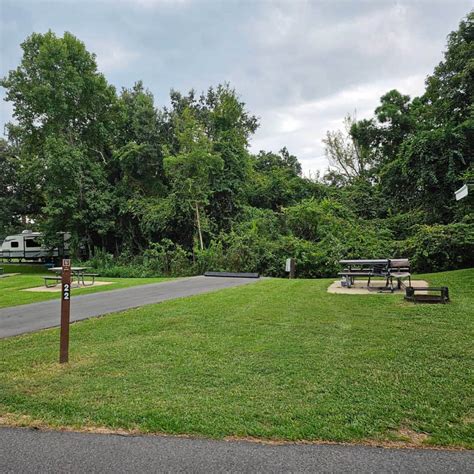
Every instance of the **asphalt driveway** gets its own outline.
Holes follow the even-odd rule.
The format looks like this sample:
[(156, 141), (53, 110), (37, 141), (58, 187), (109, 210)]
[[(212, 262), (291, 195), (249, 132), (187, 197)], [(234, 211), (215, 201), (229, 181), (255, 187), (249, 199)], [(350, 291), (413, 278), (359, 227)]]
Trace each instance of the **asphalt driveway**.
[(82, 472), (118, 473), (135, 472), (191, 472), (195, 473), (224, 472), (318, 472), (352, 473), (397, 472), (441, 473), (450, 472), (462, 473), (474, 472), (474, 451), (449, 451), (410, 449), (388, 449), (364, 446), (320, 445), (265, 445), (241, 441), (223, 441), (157, 436), (128, 436), (66, 432), (40, 431), (22, 428), (0, 428), (0, 473), (59, 472), (77, 473)]
[[(177, 298), (215, 291), (222, 289), (255, 283), (259, 279), (245, 278), (211, 277), (198, 276), (182, 279), (90, 294), (76, 296), (71, 298), (71, 322), (77, 321), (89, 318)], [(60, 299), (0, 309), (0, 338), (3, 338), (36, 331), (46, 328), (58, 326), (60, 321)]]

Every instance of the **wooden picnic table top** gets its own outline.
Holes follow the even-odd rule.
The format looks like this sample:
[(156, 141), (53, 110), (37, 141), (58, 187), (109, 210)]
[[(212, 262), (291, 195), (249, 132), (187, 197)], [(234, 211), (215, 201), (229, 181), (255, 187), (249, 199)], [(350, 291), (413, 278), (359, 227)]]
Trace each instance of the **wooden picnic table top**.
[[(71, 271), (74, 272), (78, 272), (83, 271), (88, 269), (90, 267), (71, 267)], [(53, 267), (48, 269), (50, 271), (58, 272), (62, 271), (62, 267)]]
[(385, 265), (389, 263), (389, 259), (343, 259), (345, 260), (340, 260), (339, 263), (349, 265)]

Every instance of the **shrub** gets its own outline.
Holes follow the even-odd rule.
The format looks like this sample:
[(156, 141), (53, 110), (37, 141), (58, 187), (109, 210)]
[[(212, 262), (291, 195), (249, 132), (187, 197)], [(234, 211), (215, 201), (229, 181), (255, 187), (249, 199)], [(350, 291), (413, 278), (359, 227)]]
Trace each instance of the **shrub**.
[(442, 271), (460, 268), (470, 267), (474, 265), (474, 224), (470, 223), (456, 223), (446, 225), (420, 226), (415, 234), (411, 237), (399, 244), (398, 256), (405, 256), (410, 258), (414, 270), (420, 272), (427, 272)]

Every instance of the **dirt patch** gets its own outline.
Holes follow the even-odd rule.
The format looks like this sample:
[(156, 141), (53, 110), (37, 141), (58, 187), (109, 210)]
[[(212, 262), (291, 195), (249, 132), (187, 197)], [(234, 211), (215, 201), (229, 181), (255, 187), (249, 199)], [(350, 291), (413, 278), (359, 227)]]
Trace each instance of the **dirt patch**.
[(471, 416), (467, 416), (462, 419), (463, 424), (470, 425), (470, 424), (474, 424), (474, 415), (469, 415)]
[(20, 415), (8, 413), (3, 413), (5, 414), (0, 415), (0, 426), (10, 426), (35, 427), (34, 420), (30, 416), (24, 415)]
[(419, 447), (423, 445), (429, 439), (429, 435), (425, 433), (421, 432), (417, 432), (413, 430), (406, 428), (401, 428), (393, 433), (396, 438), (400, 438), (392, 442), (397, 443), (402, 442), (400, 443), (407, 444), (414, 447)]

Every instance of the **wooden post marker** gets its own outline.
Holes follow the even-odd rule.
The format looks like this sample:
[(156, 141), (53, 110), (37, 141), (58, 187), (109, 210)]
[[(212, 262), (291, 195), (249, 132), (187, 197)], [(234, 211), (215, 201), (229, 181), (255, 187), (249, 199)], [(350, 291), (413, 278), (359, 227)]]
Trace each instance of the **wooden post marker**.
[(71, 267), (69, 259), (62, 259), (62, 278), (61, 282), (62, 286), (61, 309), (60, 345), (60, 352), (59, 363), (68, 363), (69, 343), (69, 335), (70, 313), (71, 282)]

